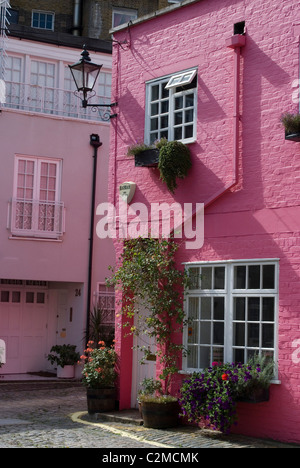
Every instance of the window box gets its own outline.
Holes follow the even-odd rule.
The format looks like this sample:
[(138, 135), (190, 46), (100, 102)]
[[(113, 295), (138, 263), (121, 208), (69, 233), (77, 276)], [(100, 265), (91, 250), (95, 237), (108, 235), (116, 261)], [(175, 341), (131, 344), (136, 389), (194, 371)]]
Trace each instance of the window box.
[(248, 395), (238, 397), (237, 402), (250, 403), (258, 403), (265, 402), (269, 401), (270, 393), (270, 389), (268, 388), (258, 388), (250, 394)]
[(285, 134), (285, 139), (289, 141), (294, 141), (299, 142), (300, 140), (300, 131), (299, 133), (287, 134)]
[(147, 149), (143, 151), (142, 151), (135, 155), (135, 166), (138, 167), (156, 167), (158, 166), (159, 158), (159, 149), (155, 148), (151, 149)]
[(285, 129), (285, 139), (289, 141), (294, 141), (299, 142), (300, 140), (300, 114), (298, 113), (296, 114), (286, 113), (281, 116), (281, 122)]

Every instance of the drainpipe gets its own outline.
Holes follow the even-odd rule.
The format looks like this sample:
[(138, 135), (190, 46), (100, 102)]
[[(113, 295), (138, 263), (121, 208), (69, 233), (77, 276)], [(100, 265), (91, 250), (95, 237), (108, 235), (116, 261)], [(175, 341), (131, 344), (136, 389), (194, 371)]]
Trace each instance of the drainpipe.
[(74, 0), (73, 20), (73, 24), (72, 33), (74, 36), (79, 36), (81, 35), (81, 31), (82, 23), (81, 25), (82, 5), (82, 0)]
[[(239, 150), (239, 126), (240, 112), (239, 107), (240, 79), (240, 55), (241, 47), (245, 46), (246, 39), (244, 35), (237, 34), (230, 37), (226, 42), (227, 47), (234, 49), (234, 92), (233, 131), (233, 141), (232, 180), (227, 185), (217, 192), (204, 202), (204, 210), (212, 204), (223, 195), (237, 185), (238, 181), (238, 172)], [(194, 210), (189, 219), (193, 219), (193, 217), (199, 213), (200, 210)], [(201, 207), (200, 211), (202, 211), (203, 207)]]
[(233, 152), (232, 181), (228, 184), (222, 189), (210, 198), (204, 202), (204, 208), (206, 208), (213, 203), (225, 193), (236, 186), (238, 182), (238, 171), (239, 149), (239, 123), (240, 115), (239, 104), (240, 82), (240, 55), (241, 49), (245, 44), (246, 39), (244, 35), (237, 34), (230, 37), (226, 42), (226, 46), (230, 48), (234, 49), (234, 96), (233, 125)]
[(92, 278), (93, 262), (94, 224), (95, 212), (95, 202), (96, 188), (97, 168), (97, 164), (98, 148), (103, 144), (100, 141), (99, 135), (93, 133), (90, 137), (90, 145), (94, 148), (93, 159), (93, 172), (92, 189), (91, 212), (90, 228), (89, 249), (89, 257), (88, 274), (87, 297), (87, 304), (86, 327), (86, 343), (88, 342), (89, 338), (90, 317), (91, 301)]

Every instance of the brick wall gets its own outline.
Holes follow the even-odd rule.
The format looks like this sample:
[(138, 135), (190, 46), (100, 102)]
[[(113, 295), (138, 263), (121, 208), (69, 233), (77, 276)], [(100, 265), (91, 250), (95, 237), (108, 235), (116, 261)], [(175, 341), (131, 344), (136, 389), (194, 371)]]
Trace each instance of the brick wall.
[[(139, 17), (146, 14), (169, 5), (168, 0), (103, 0), (99, 1), (95, 0), (85, 0), (83, 3), (83, 10), (82, 14), (83, 22), (83, 35), (85, 36), (107, 40), (111, 38), (109, 32), (112, 26), (112, 7), (127, 8), (137, 10)], [(31, 26), (31, 15), (32, 9), (55, 12), (55, 32), (65, 32), (69, 33), (72, 30), (74, 1), (72, 0), (45, 0), (41, 1), (37, 0), (12, 0), (10, 3), (12, 8), (19, 11), (19, 25)]]
[[(258, 405), (241, 405), (238, 430), (247, 434), (300, 443), (300, 365), (295, 358), (295, 343), (300, 342), (299, 286), (300, 266), (300, 213), (299, 204), (300, 182), (299, 144), (285, 141), (279, 117), (286, 111), (297, 111), (299, 107), (292, 99), (292, 83), (299, 77), (299, 32), (295, 35), (293, 25), (300, 24), (298, 0), (267, 0), (259, 4), (254, 0), (249, 0), (245, 3), (219, 0), (212, 2), (204, 0), (132, 27), (129, 36), (126, 30), (114, 35), (121, 44), (126, 38), (128, 45), (123, 48), (115, 44), (113, 48), (113, 99), (118, 101), (118, 117), (111, 125), (111, 152), (110, 201), (116, 203), (119, 184), (127, 180), (135, 181), (137, 188), (134, 201), (149, 204), (153, 202), (204, 202), (226, 186), (232, 177), (233, 149), (233, 93), (234, 51), (225, 47), (225, 40), (233, 34), (233, 24), (245, 20), (246, 28), (246, 46), (242, 49), (241, 64), (241, 87), (240, 150), (238, 184), (234, 191), (228, 192), (205, 211), (205, 240), (202, 249), (188, 251), (181, 247), (178, 257), (178, 262), (242, 259), (269, 258), (280, 259), (278, 327), (278, 361), (280, 385), (272, 386), (270, 403)], [(134, 161), (126, 156), (128, 147), (144, 140), (145, 104), (145, 81), (198, 66), (197, 142), (190, 144), (193, 167), (188, 177), (180, 183), (175, 195), (171, 195), (159, 179), (158, 169), (134, 168)]]

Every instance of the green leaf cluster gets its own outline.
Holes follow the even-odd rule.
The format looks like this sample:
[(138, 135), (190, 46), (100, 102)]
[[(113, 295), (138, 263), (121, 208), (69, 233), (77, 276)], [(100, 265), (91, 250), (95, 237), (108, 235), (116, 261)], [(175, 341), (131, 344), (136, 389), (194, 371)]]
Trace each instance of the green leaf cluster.
[[(147, 347), (142, 348), (145, 360), (149, 354), (155, 353), (161, 365), (162, 370), (159, 377), (164, 383), (164, 393), (168, 393), (171, 377), (174, 373), (178, 372), (178, 354), (184, 351), (184, 347), (174, 341), (174, 334), (181, 332), (185, 323), (185, 314), (183, 304), (183, 294), (186, 281), (185, 273), (176, 267), (175, 256), (178, 246), (173, 240), (146, 238), (128, 239), (124, 244), (124, 248), (120, 260), (120, 265), (114, 273), (108, 283), (122, 290), (123, 296), (128, 299), (121, 304), (121, 311), (125, 318), (124, 325), (128, 334), (133, 334), (137, 336), (144, 334), (152, 338), (155, 342), (156, 346), (154, 351)], [(145, 309), (147, 313), (146, 318), (144, 312)]]

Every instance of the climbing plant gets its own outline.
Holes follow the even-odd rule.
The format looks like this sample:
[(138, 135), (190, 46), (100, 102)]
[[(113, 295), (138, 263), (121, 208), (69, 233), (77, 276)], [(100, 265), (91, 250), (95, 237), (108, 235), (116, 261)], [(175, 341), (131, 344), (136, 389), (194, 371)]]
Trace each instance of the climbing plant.
[[(181, 332), (186, 322), (183, 304), (183, 292), (187, 279), (184, 272), (177, 268), (174, 257), (178, 247), (174, 240), (147, 238), (138, 238), (126, 240), (120, 260), (120, 266), (114, 271), (109, 283), (121, 289), (127, 300), (122, 302), (122, 313), (125, 317), (124, 324), (128, 334), (138, 335), (145, 334), (154, 339), (157, 344), (155, 353), (161, 365), (161, 372), (159, 377), (162, 381), (164, 392), (168, 394), (172, 375), (178, 372), (178, 361), (179, 353), (185, 352), (184, 346), (178, 342), (174, 341), (174, 334)], [(154, 351), (144, 346), (144, 360)], [(141, 311), (146, 309), (147, 313), (146, 318)]]

